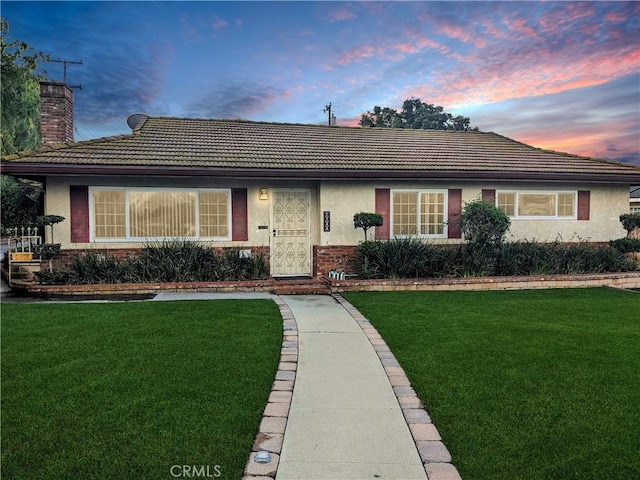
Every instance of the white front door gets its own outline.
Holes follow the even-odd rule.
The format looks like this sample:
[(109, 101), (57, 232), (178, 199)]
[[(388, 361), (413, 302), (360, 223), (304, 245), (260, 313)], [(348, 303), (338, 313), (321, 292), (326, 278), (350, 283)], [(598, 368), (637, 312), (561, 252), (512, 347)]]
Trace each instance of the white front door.
[(310, 221), (309, 190), (288, 189), (290, 190), (272, 190), (271, 223), (272, 227), (271, 238), (271, 276), (286, 276), (307, 275), (311, 274), (310, 263), (310, 234), (309, 227)]

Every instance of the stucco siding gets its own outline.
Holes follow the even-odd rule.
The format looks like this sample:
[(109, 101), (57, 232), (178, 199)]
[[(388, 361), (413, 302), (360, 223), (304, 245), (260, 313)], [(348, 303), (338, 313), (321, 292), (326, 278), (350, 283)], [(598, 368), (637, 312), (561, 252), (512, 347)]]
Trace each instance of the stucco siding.
[(606, 242), (613, 239), (622, 237), (626, 234), (618, 218), (625, 210), (628, 200), (628, 188), (624, 186), (617, 186), (554, 184), (498, 184), (484, 188), (494, 188), (498, 190), (535, 191), (573, 191), (584, 190), (590, 192), (589, 220), (566, 219), (536, 220), (513, 219), (507, 236), (508, 240), (520, 240), (524, 239), (540, 241), (546, 241), (577, 242), (581, 241), (598, 242)]
[[(619, 215), (629, 210), (629, 191), (626, 185), (502, 183), (448, 182), (315, 181), (298, 181), (222, 180), (210, 178), (172, 178), (169, 182), (166, 178), (102, 177), (91, 178), (89, 182), (84, 177), (48, 177), (46, 185), (45, 207), (46, 213), (64, 216), (67, 220), (54, 226), (54, 240), (62, 244), (62, 249), (77, 248), (133, 248), (141, 246), (139, 242), (121, 241), (76, 244), (71, 242), (70, 227), (71, 210), (69, 195), (69, 185), (176, 188), (247, 188), (247, 217), (249, 240), (245, 242), (227, 241), (211, 242), (218, 246), (245, 246), (266, 247), (270, 246), (272, 228), (270, 215), (271, 199), (260, 200), (260, 188), (268, 188), (270, 192), (275, 189), (301, 188), (310, 190), (310, 235), (311, 245), (329, 246), (344, 245), (356, 245), (363, 240), (363, 231), (353, 227), (353, 214), (360, 212), (375, 212), (375, 188), (404, 189), (462, 189), (462, 204), (482, 197), (482, 189), (518, 191), (571, 191), (586, 190), (590, 192), (590, 205), (589, 220), (566, 219), (536, 220), (513, 219), (508, 236), (511, 240), (524, 239), (543, 241), (582, 241), (603, 242), (622, 237), (626, 234), (619, 221)], [(453, 243), (461, 240), (441, 238), (429, 239), (435, 243)], [(329, 212), (330, 220), (328, 231), (324, 231), (324, 212)], [(373, 238), (373, 229), (368, 232), (369, 238)]]
[[(115, 187), (202, 188), (247, 188), (248, 241), (211, 241), (218, 247), (232, 246), (237, 247), (250, 246), (261, 247), (270, 245), (271, 228), (270, 223), (270, 199), (260, 200), (260, 188), (268, 188), (270, 192), (275, 189), (283, 189), (294, 188), (291, 182), (278, 181), (262, 182), (263, 181), (200, 179), (174, 178), (169, 185), (166, 179), (150, 178), (142, 180), (131, 177), (118, 178), (108, 177), (93, 178), (88, 182), (86, 178), (76, 177), (48, 177), (46, 186), (45, 207), (46, 213), (64, 216), (66, 220), (54, 226), (54, 240), (62, 244), (62, 249), (82, 249), (86, 248), (111, 249), (140, 248), (141, 242), (121, 241), (94, 241), (87, 243), (72, 243), (70, 227), (71, 223), (71, 209), (69, 191), (70, 185), (79, 185)], [(318, 213), (318, 196), (315, 182), (295, 182), (295, 188), (310, 189), (310, 204), (311, 244), (317, 243), (319, 239), (317, 223)]]
[[(463, 204), (481, 198), (483, 189), (518, 191), (526, 192), (535, 191), (572, 191), (585, 190), (590, 192), (590, 211), (589, 220), (565, 219), (545, 219), (535, 220), (513, 219), (508, 236), (512, 241), (525, 239), (543, 241), (580, 241), (603, 242), (624, 236), (625, 232), (619, 221), (619, 215), (628, 210), (628, 188), (624, 186), (578, 185), (572, 184), (492, 183), (482, 184), (472, 183), (416, 182), (322, 182), (320, 190), (320, 210), (330, 212), (331, 224), (331, 232), (321, 232), (321, 246), (341, 245), (354, 245), (364, 239), (362, 230), (353, 228), (353, 214), (360, 212), (375, 212), (375, 188), (404, 189), (462, 189)], [(461, 240), (441, 238), (429, 239), (434, 243), (453, 243)], [(373, 239), (373, 232), (369, 230), (368, 237)]]

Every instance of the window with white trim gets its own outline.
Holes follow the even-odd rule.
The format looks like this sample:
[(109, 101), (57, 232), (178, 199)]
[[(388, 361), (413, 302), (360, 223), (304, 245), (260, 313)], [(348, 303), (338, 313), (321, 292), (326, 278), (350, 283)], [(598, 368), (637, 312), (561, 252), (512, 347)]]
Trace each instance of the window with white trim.
[(408, 236), (431, 237), (435, 238), (446, 237), (445, 225), (446, 215), (446, 191), (442, 190), (393, 190), (392, 195), (392, 210), (391, 214), (392, 224), (391, 229), (393, 236)]
[(517, 192), (509, 191), (498, 191), (496, 194), (496, 207), (512, 218), (519, 219), (573, 219), (577, 218), (577, 191), (560, 191), (556, 192), (546, 191), (521, 191)]
[(91, 208), (92, 236), (94, 240), (111, 240), (183, 238), (228, 240), (230, 238), (231, 204), (230, 189), (209, 189), (205, 190), (92, 187), (90, 196)]

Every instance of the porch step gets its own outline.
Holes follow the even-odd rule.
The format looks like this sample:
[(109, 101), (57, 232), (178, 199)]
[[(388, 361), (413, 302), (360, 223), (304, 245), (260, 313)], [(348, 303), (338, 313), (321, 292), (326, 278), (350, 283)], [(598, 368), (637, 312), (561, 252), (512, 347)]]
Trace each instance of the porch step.
[(279, 280), (275, 282), (273, 292), (278, 295), (293, 295), (316, 294), (322, 294), (327, 295), (331, 294), (331, 289), (325, 281), (321, 279), (305, 279), (303, 280)]
[(20, 265), (12, 264), (10, 268), (11, 268), (11, 281), (19, 281), (25, 283), (34, 283), (34, 272), (26, 267)]

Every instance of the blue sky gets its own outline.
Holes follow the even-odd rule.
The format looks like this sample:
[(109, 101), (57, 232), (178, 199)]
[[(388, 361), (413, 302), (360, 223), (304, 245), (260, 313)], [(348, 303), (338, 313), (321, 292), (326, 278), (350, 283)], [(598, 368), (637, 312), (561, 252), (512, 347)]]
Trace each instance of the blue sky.
[[(360, 115), (376, 105), (400, 108), (405, 98), (417, 98), (471, 118), (473, 126), (540, 147), (640, 164), (640, 2), (21, 2), (1, 1), (2, 15), (9, 23), (11, 37), (23, 41), (55, 58), (83, 61), (83, 65), (68, 67), (68, 83), (83, 85), (75, 94), (76, 141), (128, 132), (126, 116), (139, 112), (151, 115), (208, 118), (238, 118), (262, 121), (326, 124), (325, 105), (332, 101), (339, 125), (357, 125)], [(51, 80), (62, 80), (62, 65), (51, 63), (45, 67)]]

